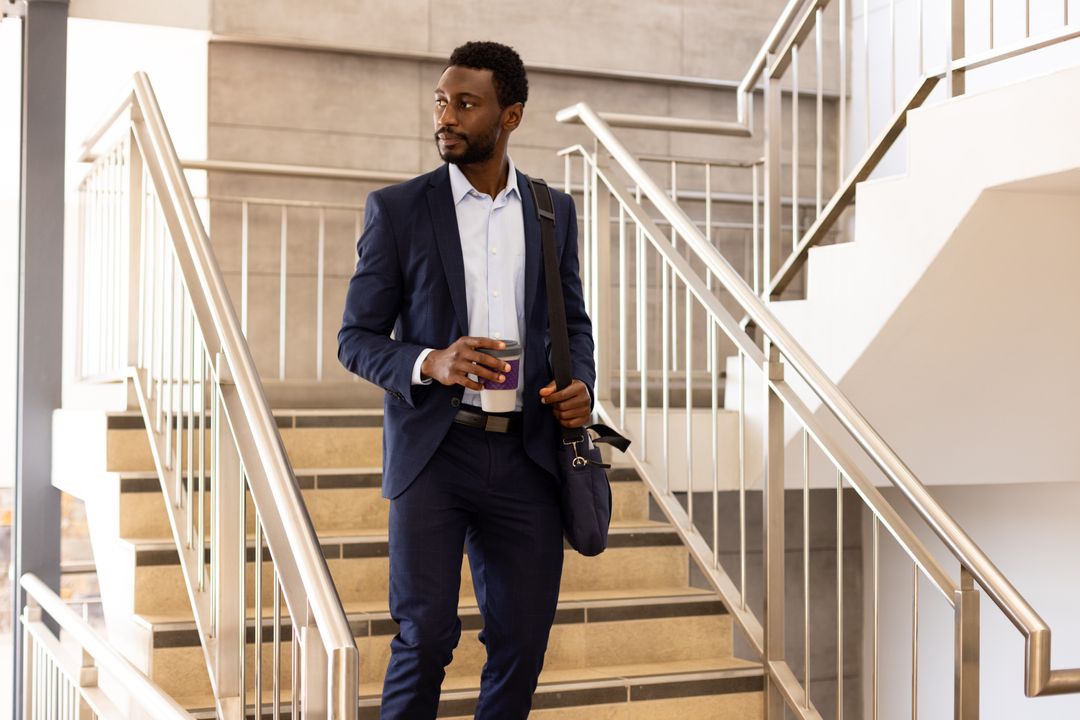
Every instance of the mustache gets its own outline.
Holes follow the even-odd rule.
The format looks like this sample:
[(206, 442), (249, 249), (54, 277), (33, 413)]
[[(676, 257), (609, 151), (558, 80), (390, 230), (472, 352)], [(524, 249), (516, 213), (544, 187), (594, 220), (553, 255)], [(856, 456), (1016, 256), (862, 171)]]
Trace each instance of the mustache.
[(455, 138), (461, 140), (467, 140), (467, 136), (462, 134), (451, 131), (447, 128), (443, 127), (437, 130), (434, 135), (435, 139), (438, 139), (443, 136)]

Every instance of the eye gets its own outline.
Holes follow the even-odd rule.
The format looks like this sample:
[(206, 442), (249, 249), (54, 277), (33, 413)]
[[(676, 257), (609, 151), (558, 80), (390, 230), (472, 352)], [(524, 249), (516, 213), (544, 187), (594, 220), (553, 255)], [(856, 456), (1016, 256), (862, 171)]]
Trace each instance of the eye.
[(471, 109), (476, 106), (475, 105), (475, 104), (468, 101), (462, 101), (460, 106), (464, 109)]
[(435, 101), (435, 106), (439, 108), (443, 107), (447, 104), (445, 99), (441, 98), (436, 98)]

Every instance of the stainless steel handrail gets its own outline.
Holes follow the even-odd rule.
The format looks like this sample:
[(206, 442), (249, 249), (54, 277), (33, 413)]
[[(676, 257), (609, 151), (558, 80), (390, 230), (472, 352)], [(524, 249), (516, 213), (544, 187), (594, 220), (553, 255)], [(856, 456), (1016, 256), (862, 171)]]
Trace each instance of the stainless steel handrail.
[(79, 648), (93, 659), (97, 667), (118, 680), (133, 702), (152, 717), (164, 720), (190, 720), (193, 716), (168, 695), (154, 682), (122, 656), (77, 614), (67, 606), (63, 600), (36, 575), (28, 573), (19, 578), (19, 584), (27, 592), (28, 602), (23, 623), (32, 622), (33, 611), (38, 608), (54, 619), (62, 631), (76, 643)]
[(93, 146), (101, 141), (127, 110), (131, 113), (132, 132), (138, 140), (143, 159), (167, 217), (176, 219), (170, 234), (181, 267), (210, 355), (220, 354), (222, 362), (215, 370), (218, 380), (238, 402), (225, 407), (235, 431), (242, 433), (243, 441), (238, 443), (239, 456), (267, 530), (267, 541), (274, 559), (286, 559), (284, 570), (299, 580), (299, 585), (281, 580), (295, 622), (315, 625), (316, 637), (327, 653), (327, 697), (314, 702), (325, 707), (331, 718), (355, 718), (358, 706), (359, 660), (355, 641), (285, 451), (263, 387), (212, 248), (147, 74), (140, 72), (133, 77), (132, 88), (119, 107), (83, 147), (83, 158), (93, 158)]
[(1080, 669), (1050, 669), (1051, 631), (1038, 613), (955, 520), (930, 494), (927, 489), (870, 424), (859, 412), (714, 247), (707, 242), (691, 219), (643, 169), (602, 119), (584, 102), (559, 111), (557, 118), (561, 123), (575, 117), (588, 128), (603, 147), (641, 189), (643, 193), (672, 225), (704, 265), (720, 282), (835, 418), (892, 483), (901, 491), (948, 549), (1014, 625), (1026, 638), (1025, 689), (1029, 697), (1080, 691)]

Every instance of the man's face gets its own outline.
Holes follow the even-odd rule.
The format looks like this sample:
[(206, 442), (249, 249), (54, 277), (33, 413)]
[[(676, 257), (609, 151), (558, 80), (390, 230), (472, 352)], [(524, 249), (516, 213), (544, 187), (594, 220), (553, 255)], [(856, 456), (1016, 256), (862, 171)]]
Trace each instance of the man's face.
[(435, 137), (439, 154), (444, 161), (460, 165), (465, 165), (483, 162), (493, 157), (503, 132), (506, 112), (499, 105), (491, 71), (457, 66), (451, 66), (445, 70), (435, 91), (434, 119)]

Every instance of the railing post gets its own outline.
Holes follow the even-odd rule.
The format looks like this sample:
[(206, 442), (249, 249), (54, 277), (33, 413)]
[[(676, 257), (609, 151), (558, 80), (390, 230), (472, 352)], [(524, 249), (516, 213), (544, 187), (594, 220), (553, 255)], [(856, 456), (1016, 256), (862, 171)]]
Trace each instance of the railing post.
[(245, 644), (241, 642), (245, 626), (246, 593), (239, 591), (246, 586), (244, 575), (246, 570), (241, 553), (246, 544), (245, 529), (242, 517), (242, 502), (243, 473), (238, 450), (225, 420), (221, 405), (219, 381), (225, 372), (223, 354), (217, 353), (215, 359), (217, 381), (212, 383), (211, 392), (219, 395), (214, 403), (210, 429), (215, 461), (211, 473), (212, 490), (215, 496), (214, 507), (216, 534), (211, 543), (214, 578), (213, 586), (215, 614), (213, 625), (215, 656), (211, 671), (215, 675), (218, 698), (238, 697), (243, 708), (245, 696), (240, 665), (244, 657)]
[(301, 630), (301, 717), (305, 720), (329, 720), (329, 682), (328, 673), (329, 665), (327, 653), (309, 608), (307, 613), (306, 624)]
[(785, 711), (783, 698), (772, 676), (772, 663), (785, 660), (785, 548), (784, 489), (784, 403), (772, 388), (769, 380), (783, 380), (783, 368), (777, 348), (766, 338), (765, 345), (766, 364), (763, 369), (766, 379), (764, 384), (766, 417), (763, 426), (763, 458), (764, 600), (764, 640), (767, 681), (765, 692), (765, 720), (783, 720)]
[(81, 691), (83, 688), (96, 687), (98, 683), (98, 670), (92, 656), (84, 650), (81, 653), (81, 662), (78, 681), (79, 692), (76, 701), (75, 716), (76, 720), (92, 720), (95, 716), (94, 711), (85, 700)]
[(598, 400), (609, 401), (612, 395), (613, 350), (615, 346), (610, 329), (614, 328), (612, 272), (611, 193), (601, 179), (598, 171), (605, 163), (603, 150), (597, 142), (594, 154), (594, 168), (587, 182), (591, 182), (591, 211), (593, 236), (591, 246), (593, 251), (591, 276), (593, 305), (591, 319), (595, 328), (604, 328), (594, 334), (596, 367), (597, 371), (596, 391)]
[(960, 587), (955, 593), (955, 617), (954, 716), (956, 720), (977, 720), (979, 716), (980, 629), (979, 592), (975, 587), (972, 574), (962, 565), (960, 576)]
[(127, 186), (128, 206), (127, 218), (128, 278), (126, 285), (127, 301), (127, 321), (123, 330), (126, 336), (126, 366), (137, 367), (139, 363), (139, 335), (141, 328), (141, 268), (143, 197), (142, 187), (144, 170), (141, 154), (134, 132), (130, 130), (127, 142), (128, 168)]
[(764, 220), (764, 236), (762, 244), (762, 296), (767, 302), (771, 297), (771, 289), (773, 257), (777, 258), (779, 267), (781, 243), (781, 171), (782, 96), (779, 78), (773, 78), (771, 70), (774, 60), (774, 54), (769, 54), (766, 58), (764, 131), (765, 135)]
[(951, 0), (950, 7), (950, 18), (948, 60), (949, 93), (951, 97), (963, 95), (966, 91), (966, 74), (964, 69), (954, 69), (954, 63), (964, 58), (966, 54), (965, 32), (966, 28), (965, 15), (965, 0)]

